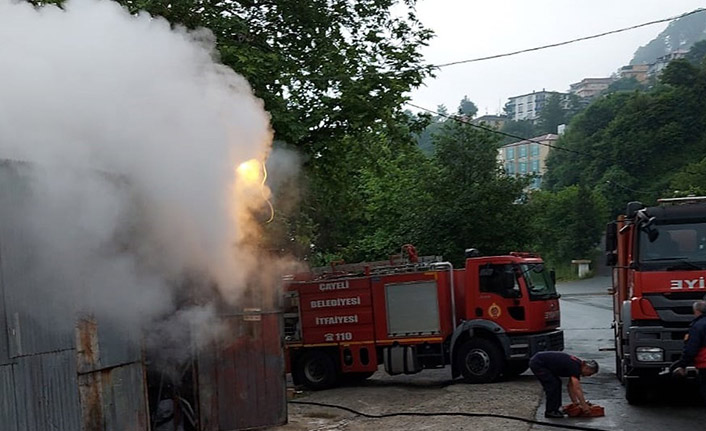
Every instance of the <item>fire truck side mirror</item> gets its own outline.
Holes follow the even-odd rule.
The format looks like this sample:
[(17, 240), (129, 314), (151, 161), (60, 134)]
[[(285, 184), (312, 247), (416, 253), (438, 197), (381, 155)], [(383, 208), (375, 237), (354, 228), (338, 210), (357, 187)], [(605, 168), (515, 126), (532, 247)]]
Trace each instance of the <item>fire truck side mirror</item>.
[(634, 219), (638, 211), (646, 207), (639, 201), (633, 201), (628, 203), (626, 211), (626, 217), (629, 219)]

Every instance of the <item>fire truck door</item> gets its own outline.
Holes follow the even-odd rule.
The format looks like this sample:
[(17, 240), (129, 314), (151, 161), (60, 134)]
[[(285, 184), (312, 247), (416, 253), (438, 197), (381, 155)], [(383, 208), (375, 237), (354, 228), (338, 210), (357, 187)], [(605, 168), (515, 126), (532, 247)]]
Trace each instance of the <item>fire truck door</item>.
[(528, 298), (517, 266), (511, 263), (486, 263), (475, 266), (475, 271), (467, 271), (467, 276), (472, 278), (467, 285), (477, 290), (474, 294), (477, 300), (470, 304), (473, 318), (487, 319), (496, 322), (507, 331), (520, 330), (526, 326), (526, 306)]

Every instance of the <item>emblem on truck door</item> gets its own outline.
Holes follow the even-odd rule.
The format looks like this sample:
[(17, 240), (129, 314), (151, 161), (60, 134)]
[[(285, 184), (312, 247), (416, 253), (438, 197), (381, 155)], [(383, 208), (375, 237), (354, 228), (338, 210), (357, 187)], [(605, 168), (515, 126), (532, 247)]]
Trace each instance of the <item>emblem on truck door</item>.
[(488, 313), (491, 318), (499, 318), (502, 313), (502, 311), (500, 307), (495, 303), (494, 303), (488, 308)]

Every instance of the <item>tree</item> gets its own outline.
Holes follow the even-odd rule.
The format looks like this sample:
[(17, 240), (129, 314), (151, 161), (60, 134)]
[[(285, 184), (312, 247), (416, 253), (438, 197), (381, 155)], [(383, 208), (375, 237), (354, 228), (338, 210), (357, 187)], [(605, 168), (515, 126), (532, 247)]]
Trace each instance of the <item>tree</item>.
[(706, 40), (702, 40), (695, 43), (691, 48), (687, 54), (686, 53), (685, 59), (689, 61), (693, 64), (697, 66), (701, 65), (703, 61), (706, 56)]
[(599, 194), (584, 186), (569, 186), (557, 192), (538, 191), (531, 194), (528, 205), (525, 209), (530, 219), (530, 228), (534, 235), (534, 248), (550, 261), (556, 264), (568, 264), (572, 259), (587, 258), (591, 257), (599, 241), (608, 217), (607, 207)]
[(552, 133), (557, 134), (558, 126), (566, 123), (566, 112), (563, 103), (562, 96), (558, 94), (551, 94), (547, 99), (545, 104), (539, 115), (539, 120), (538, 122), (540, 134)]
[(500, 145), (504, 145), (518, 141), (523, 139), (527, 139), (537, 137), (540, 133), (537, 126), (530, 120), (522, 120), (518, 121), (506, 121), (500, 131), (523, 138), (504, 137), (500, 143)]
[(477, 114), (478, 110), (477, 106), (466, 96), (464, 96), (459, 105), (458, 110), (458, 114), (464, 116), (469, 119), (474, 117)]
[(434, 204), (428, 207), (428, 213), (421, 243), (426, 244), (425, 249), (442, 255), (456, 263), (462, 262), (464, 249), (470, 247), (479, 248), (484, 254), (505, 253), (511, 250), (523, 248), (527, 243), (527, 231), (524, 227), (523, 206), (517, 203), (523, 194), (523, 188), (528, 184), (528, 180), (505, 176), (498, 161), (498, 139), (497, 135), (474, 128), (470, 125), (459, 121), (447, 121), (434, 140), (436, 151), (434, 159), (436, 177), (428, 182), (430, 196), (434, 196)]
[[(170, 23), (192, 29), (204, 26), (214, 33), (222, 62), (247, 78), (256, 96), (263, 99), (267, 111), (271, 113), (275, 137), (305, 156), (305, 174), (301, 182), (305, 188), (300, 205), (279, 216), (288, 218), (288, 237), (312, 242), (292, 248), (316, 255), (335, 253), (353, 241), (360, 224), (366, 222), (358, 184), (362, 171), (378, 164), (381, 149), (387, 146), (406, 148), (414, 145), (413, 135), (415, 125), (402, 109), (411, 89), (421, 84), (431, 69), (425, 66), (420, 50), (432, 36), (432, 32), (422, 26), (415, 14), (413, 1), (375, 0), (360, 2), (313, 0), (298, 1), (276, 0), (265, 2), (186, 0), (117, 0), (132, 12), (142, 10), (166, 18)], [(393, 6), (399, 9), (392, 13)]]
[(624, 77), (626, 78), (621, 78), (611, 83), (608, 88), (604, 90), (603, 94), (609, 94), (619, 92), (631, 92), (637, 90), (645, 88), (635, 77)]
[(548, 172), (544, 183), (549, 190), (559, 191), (565, 187), (581, 183), (604, 193), (612, 212), (621, 211), (628, 200), (640, 200), (646, 203), (653, 201), (656, 197), (670, 194), (672, 189), (670, 184), (675, 173), (682, 171), (694, 155), (706, 154), (706, 125), (703, 121), (706, 111), (706, 70), (698, 68), (683, 59), (671, 62), (661, 77), (661, 82), (649, 91), (611, 94), (598, 99), (572, 121), (568, 131), (557, 144), (570, 151), (552, 150), (547, 161)]

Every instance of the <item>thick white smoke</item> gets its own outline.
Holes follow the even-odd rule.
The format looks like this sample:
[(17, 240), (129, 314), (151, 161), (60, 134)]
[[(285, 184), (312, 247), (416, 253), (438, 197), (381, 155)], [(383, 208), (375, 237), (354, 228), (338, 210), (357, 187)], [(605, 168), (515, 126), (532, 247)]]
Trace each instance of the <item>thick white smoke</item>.
[[(21, 223), (33, 243), (33, 270), (42, 273), (33, 280), (48, 300), (89, 307), (100, 315), (123, 321), (146, 321), (173, 308), (174, 287), (188, 274), (214, 281), (224, 298), (235, 302), (261, 263), (253, 250), (242, 244), (243, 232), (250, 230), (248, 209), (260, 207), (267, 193), (242, 192), (253, 184), (239, 184), (235, 168), (247, 159), (265, 160), (270, 150), (272, 137), (267, 114), (243, 77), (213, 60), (214, 39), (208, 30), (192, 32), (172, 28), (165, 20), (144, 14), (132, 16), (115, 3), (104, 0), (68, 0), (61, 9), (53, 6), (34, 8), (30, 4), (0, 1), (0, 158), (28, 162), (30, 196), (14, 214), (14, 223)], [(195, 312), (201, 322), (209, 321), (201, 313)]]

